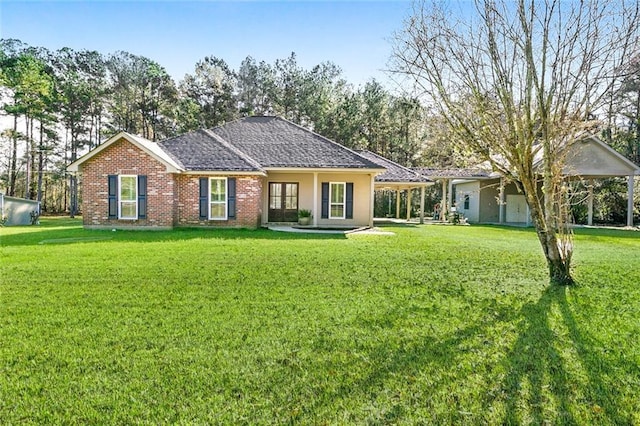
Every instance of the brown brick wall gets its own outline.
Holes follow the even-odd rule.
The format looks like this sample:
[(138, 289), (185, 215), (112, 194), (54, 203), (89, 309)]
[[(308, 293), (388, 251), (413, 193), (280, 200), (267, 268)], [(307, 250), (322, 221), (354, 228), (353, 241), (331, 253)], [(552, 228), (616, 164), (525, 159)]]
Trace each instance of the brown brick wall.
[[(166, 171), (166, 167), (149, 155), (124, 139), (120, 139), (89, 160), (82, 164), (82, 206), (83, 222), (86, 227), (130, 227), (134, 226), (155, 227), (172, 227), (174, 222), (174, 213), (175, 183), (174, 176)], [(108, 218), (108, 176), (123, 174), (147, 175), (147, 218), (136, 220), (121, 220)]]
[[(262, 178), (258, 176), (236, 176), (236, 219), (221, 221), (201, 221), (199, 217), (199, 178), (202, 176), (174, 174), (168, 173), (164, 165), (126, 140), (120, 139), (93, 157), (82, 164), (82, 182), (81, 186), (83, 222), (85, 227), (163, 227), (186, 226), (237, 227), (255, 228), (260, 226), (262, 210)], [(138, 220), (121, 220), (108, 218), (108, 176), (122, 174), (147, 175), (147, 218)]]
[[(188, 175), (177, 175), (176, 180), (178, 188), (178, 196), (176, 204), (177, 210), (177, 221), (176, 225), (183, 226), (241, 227), (254, 228), (259, 227), (262, 213), (262, 178), (258, 176), (234, 176), (236, 180), (236, 218), (231, 220), (199, 220), (199, 178), (206, 176)], [(215, 175), (209, 175), (205, 177), (215, 177)], [(224, 178), (224, 175), (217, 175)]]

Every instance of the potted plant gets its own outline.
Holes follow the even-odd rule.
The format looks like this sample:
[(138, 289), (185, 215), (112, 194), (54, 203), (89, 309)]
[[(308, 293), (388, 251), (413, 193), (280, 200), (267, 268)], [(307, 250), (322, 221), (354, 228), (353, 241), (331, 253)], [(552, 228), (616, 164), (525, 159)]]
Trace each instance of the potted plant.
[(308, 225), (311, 223), (312, 213), (310, 210), (304, 209), (300, 209), (298, 212), (298, 219), (299, 225)]

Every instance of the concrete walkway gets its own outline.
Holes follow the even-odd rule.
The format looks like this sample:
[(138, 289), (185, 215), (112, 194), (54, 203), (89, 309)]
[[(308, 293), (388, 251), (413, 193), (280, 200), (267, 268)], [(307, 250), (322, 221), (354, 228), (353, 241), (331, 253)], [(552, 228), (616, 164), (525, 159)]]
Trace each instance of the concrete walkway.
[(304, 228), (282, 225), (272, 225), (267, 227), (269, 229), (278, 232), (304, 233), (309, 234), (332, 234), (355, 235), (395, 235), (395, 233), (388, 231), (384, 231), (379, 228), (363, 227), (355, 229), (344, 229), (346, 230), (332, 229)]

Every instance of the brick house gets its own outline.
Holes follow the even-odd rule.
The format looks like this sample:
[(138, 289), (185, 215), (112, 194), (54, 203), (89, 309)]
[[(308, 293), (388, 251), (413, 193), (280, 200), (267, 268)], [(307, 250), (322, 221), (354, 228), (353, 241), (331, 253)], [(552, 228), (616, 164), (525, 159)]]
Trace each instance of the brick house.
[(271, 223), (288, 223), (297, 221), (299, 209), (311, 210), (314, 226), (372, 226), (375, 177), (386, 170), (384, 166), (309, 130), (278, 117), (246, 117), (213, 129), (196, 131), (155, 143), (124, 132), (115, 135), (70, 165), (67, 170), (81, 174), (83, 223), (86, 228), (170, 228), (179, 226), (232, 227), (254, 228)]

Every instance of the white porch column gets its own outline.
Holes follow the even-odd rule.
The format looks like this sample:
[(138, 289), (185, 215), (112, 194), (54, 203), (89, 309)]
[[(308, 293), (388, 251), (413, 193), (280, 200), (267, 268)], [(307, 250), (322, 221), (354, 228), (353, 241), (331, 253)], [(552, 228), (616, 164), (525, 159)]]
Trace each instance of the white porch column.
[(400, 189), (399, 186), (396, 190), (396, 213), (395, 218), (398, 219), (400, 218)]
[(440, 214), (440, 219), (441, 221), (445, 221), (448, 210), (447, 203), (447, 186), (448, 180), (443, 178), (442, 183), (442, 196)]
[(593, 180), (589, 180), (588, 183), (587, 207), (588, 209), (588, 219), (587, 223), (589, 226), (593, 225), (593, 195), (594, 197), (593, 188)]
[(374, 223), (373, 221), (375, 213), (375, 175), (371, 173), (370, 178), (370, 193), (371, 195), (370, 208), (369, 227), (373, 227)]
[(454, 204), (455, 200), (453, 198), (453, 179), (451, 179), (450, 181), (449, 179), (448, 190), (448, 197), (449, 201), (448, 206), (450, 209)]
[(499, 223), (504, 223), (505, 217), (504, 219), (505, 198), (505, 194), (504, 179), (500, 177), (499, 198)]
[(633, 210), (634, 204), (633, 200), (634, 190), (634, 176), (630, 175), (628, 178), (628, 203), (627, 222), (627, 226), (633, 227)]
[(420, 200), (420, 216), (419, 214), (420, 220), (420, 224), (424, 224), (424, 214), (425, 194), (425, 189), (424, 184), (422, 187), (421, 185)]
[(411, 206), (412, 190), (413, 189), (409, 188), (407, 190), (407, 221), (409, 221), (411, 217)]
[(313, 178), (313, 226), (317, 228), (318, 222), (318, 215), (319, 217), (318, 210), (318, 173), (314, 171)]

